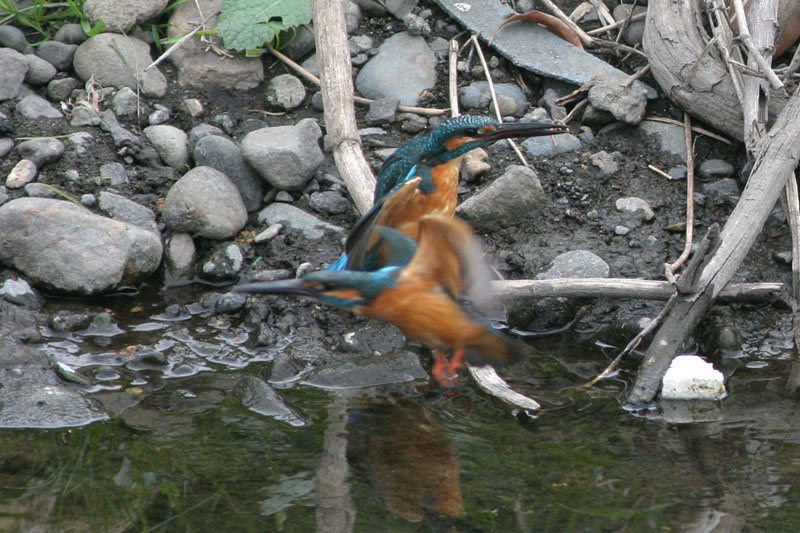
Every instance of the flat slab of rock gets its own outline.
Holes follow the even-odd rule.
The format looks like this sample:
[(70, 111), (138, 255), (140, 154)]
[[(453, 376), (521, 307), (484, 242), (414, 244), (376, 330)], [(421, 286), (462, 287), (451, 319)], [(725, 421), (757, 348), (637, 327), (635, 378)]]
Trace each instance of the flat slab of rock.
[(112, 29), (118, 31), (124, 31), (136, 24), (147, 21), (160, 13), (168, 5), (168, 0), (86, 0), (83, 6), (84, 13), (91, 23), (94, 24), (102, 20)]
[(258, 223), (267, 225), (280, 224), (284, 226), (288, 229), (301, 232), (305, 238), (314, 240), (323, 238), (325, 231), (330, 231), (336, 233), (344, 233), (345, 229), (325, 222), (311, 214), (289, 204), (279, 203), (273, 203), (264, 208), (258, 215)]
[[(493, 41), (493, 46), (516, 65), (541, 75), (580, 85), (588, 81), (597, 74), (604, 71), (617, 73), (623, 76), (627, 75), (603, 61), (563, 40), (539, 25), (525, 22), (515, 22), (503, 27)], [(436, 0), (436, 3), (473, 33), (478, 33), (484, 40), (488, 39), (505, 18), (517, 13), (497, 0), (486, 0), (465, 2), (458, 0)]]
[(48, 429), (83, 426), (98, 421), (106, 420), (110, 417), (90, 400), (74, 390), (62, 385), (30, 382), (16, 383), (6, 383), (0, 390), (0, 428), (35, 428)]
[(303, 384), (325, 389), (342, 389), (359, 388), (428, 379), (428, 375), (422, 367), (416, 354), (406, 351), (401, 351), (383, 355), (345, 359), (339, 362), (327, 365), (315, 371), (307, 378), (302, 381)]
[(122, 286), (133, 285), (156, 270), (161, 262), (162, 248), (160, 236), (138, 226), (97, 215), (68, 201), (40, 198), (19, 198), (0, 206), (0, 261), (24, 273), (35, 286), (54, 292), (79, 295), (94, 295), (112, 291)]

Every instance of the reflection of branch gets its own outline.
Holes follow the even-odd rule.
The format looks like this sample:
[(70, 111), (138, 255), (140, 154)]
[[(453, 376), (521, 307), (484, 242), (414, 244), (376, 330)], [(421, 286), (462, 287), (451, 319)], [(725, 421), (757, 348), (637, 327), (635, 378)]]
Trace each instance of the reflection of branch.
[(342, 398), (337, 398), (328, 406), (328, 424), (325, 433), (322, 457), (315, 478), (315, 513), (318, 532), (353, 532), (356, 511), (352, 501), (348, 479), (349, 467), (346, 456), (347, 445), (346, 432), (346, 403)]

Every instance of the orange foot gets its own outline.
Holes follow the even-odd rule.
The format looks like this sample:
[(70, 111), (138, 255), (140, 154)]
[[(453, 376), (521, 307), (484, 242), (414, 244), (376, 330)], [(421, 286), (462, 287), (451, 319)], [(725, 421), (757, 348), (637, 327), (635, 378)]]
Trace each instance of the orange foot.
[(443, 351), (437, 351), (437, 358), (432, 368), (434, 376), (442, 386), (449, 387), (458, 384), (459, 380), (457, 376), (457, 370), (464, 368), (463, 359), (465, 353), (465, 349), (458, 349), (452, 358), (448, 363), (446, 355)]

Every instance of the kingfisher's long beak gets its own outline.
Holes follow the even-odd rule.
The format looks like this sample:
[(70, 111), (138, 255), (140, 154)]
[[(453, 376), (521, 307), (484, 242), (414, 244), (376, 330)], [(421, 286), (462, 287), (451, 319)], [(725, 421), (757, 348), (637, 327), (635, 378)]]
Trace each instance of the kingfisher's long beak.
[(235, 292), (266, 294), (280, 294), (304, 296), (317, 296), (316, 292), (300, 279), (291, 279), (289, 280), (281, 280), (275, 281), (257, 282), (234, 286), (231, 291)]
[(520, 137), (521, 138), (569, 133), (567, 126), (541, 122), (515, 122), (513, 123), (503, 123), (498, 125), (493, 128), (486, 128), (478, 134), (477, 138), (489, 142), (493, 142), (504, 139)]

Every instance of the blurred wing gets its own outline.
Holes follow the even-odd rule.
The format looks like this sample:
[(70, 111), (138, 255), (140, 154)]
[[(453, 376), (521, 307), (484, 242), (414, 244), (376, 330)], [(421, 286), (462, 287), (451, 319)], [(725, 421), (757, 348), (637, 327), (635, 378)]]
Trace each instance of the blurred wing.
[(366, 265), (370, 255), (377, 240), (376, 226), (382, 226), (395, 227), (394, 221), (401, 219), (406, 206), (411, 203), (414, 196), (420, 194), (418, 187), (423, 179), (418, 177), (407, 182), (389, 194), (384, 196), (354, 225), (345, 242), (345, 252), (348, 256), (346, 269), (351, 270), (360, 270), (367, 266), (370, 271), (387, 265)]

